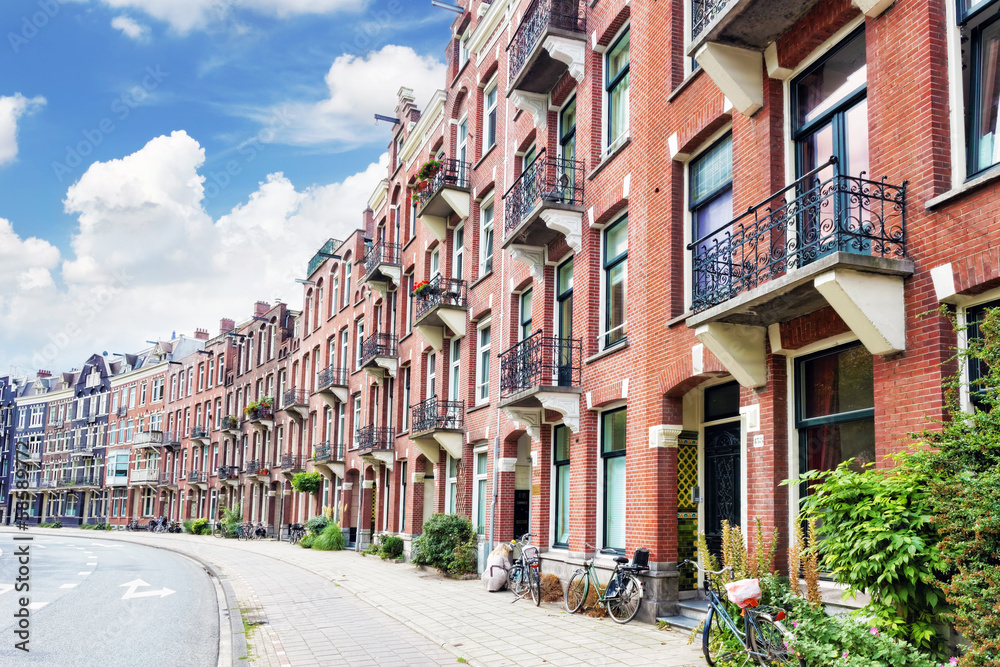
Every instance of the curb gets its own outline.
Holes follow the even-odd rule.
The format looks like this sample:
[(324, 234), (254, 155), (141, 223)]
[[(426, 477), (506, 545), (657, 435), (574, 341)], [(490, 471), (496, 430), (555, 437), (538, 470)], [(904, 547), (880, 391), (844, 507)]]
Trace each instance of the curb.
[[(117, 539), (113, 535), (113, 531), (88, 531), (71, 528), (61, 528), (57, 534), (67, 534), (119, 542), (170, 551), (198, 563), (208, 574), (214, 585), (219, 605), (219, 636), (218, 667), (237, 666), (247, 662), (247, 644), (240, 609), (232, 586), (226, 577), (213, 565), (190, 553), (176, 548)], [(20, 534), (3, 525), (0, 532)], [(228, 622), (230, 633), (223, 632)]]

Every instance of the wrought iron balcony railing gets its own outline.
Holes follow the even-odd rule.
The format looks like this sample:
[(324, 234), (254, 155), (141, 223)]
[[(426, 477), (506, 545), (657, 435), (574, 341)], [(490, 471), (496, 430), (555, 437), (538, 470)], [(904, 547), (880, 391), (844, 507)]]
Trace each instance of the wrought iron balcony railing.
[(188, 473), (187, 480), (188, 484), (201, 483), (207, 483), (207, 477), (206, 473), (197, 470), (193, 470)]
[(509, 80), (513, 82), (524, 67), (536, 44), (550, 28), (585, 34), (587, 29), (585, 2), (578, 0), (535, 0), (528, 8), (512, 40), (507, 49), (509, 53)]
[(127, 406), (123, 404), (118, 407), (116, 411), (116, 415), (119, 417), (123, 417), (127, 415), (128, 410)]
[(718, 16), (724, 11), (728, 4), (735, 0), (692, 0), (692, 21), (691, 32), (692, 40), (696, 39), (707, 26)]
[(263, 406), (263, 405), (250, 412), (248, 417), (251, 422), (263, 420), (273, 420), (273, 408), (270, 406)]
[(418, 194), (418, 207), (422, 211), (427, 202), (444, 187), (449, 186), (465, 189), (470, 188), (468, 174), (469, 166), (467, 162), (454, 158), (447, 158), (442, 161), (441, 167)]
[(176, 447), (180, 445), (180, 438), (178, 433), (173, 431), (169, 432), (163, 432), (163, 444), (169, 447)]
[(418, 433), (438, 429), (464, 429), (465, 401), (449, 401), (440, 399), (436, 397), (431, 397), (411, 407), (411, 415), (412, 423), (411, 432)]
[(376, 332), (363, 341), (361, 351), (361, 361), (363, 365), (376, 357), (382, 356), (387, 357), (395, 357), (398, 353), (397, 349), (398, 343), (397, 335)]
[(582, 344), (580, 339), (560, 338), (544, 336), (542, 331), (538, 331), (501, 354), (500, 388), (501, 399), (528, 389), (545, 386), (580, 387)]
[(341, 241), (331, 238), (319, 249), (309, 262), (307, 272), (307, 277), (312, 275), (326, 259), (334, 257), (336, 249), (341, 245)]
[(252, 460), (247, 463), (244, 471), (248, 474), (252, 474), (256, 475), (262, 468), (261, 462), (258, 460)]
[(366, 276), (372, 273), (380, 264), (390, 264), (395, 265), (399, 264), (400, 246), (396, 243), (387, 243), (384, 241), (378, 241), (366, 254), (364, 258), (365, 274)]
[(383, 427), (367, 426), (357, 430), (356, 439), (357, 447), (359, 454), (365, 454), (374, 451), (381, 451), (392, 450), (394, 437), (391, 428)]
[(239, 468), (236, 466), (220, 466), (217, 471), (219, 480), (227, 480), (238, 479), (239, 475)]
[(68, 487), (85, 486), (100, 486), (101, 479), (99, 474), (92, 473), (78, 473), (76, 474), (66, 475), (58, 479), (58, 486)]
[(238, 430), (240, 427), (240, 421), (238, 417), (232, 415), (228, 415), (222, 418), (222, 430)]
[(177, 483), (177, 476), (175, 472), (165, 472), (160, 474), (159, 481), (159, 485), (164, 486), (175, 486)]
[(306, 391), (295, 388), (290, 388), (283, 393), (282, 406), (286, 408), (293, 405), (303, 405), (307, 404), (307, 396)]
[(281, 468), (285, 471), (296, 470), (300, 470), (304, 469), (304, 457), (300, 455), (283, 454), (281, 458)]
[(332, 444), (328, 442), (323, 442), (313, 446), (313, 461), (318, 462), (343, 461), (344, 451), (344, 447), (343, 443), (336, 443)]
[(505, 206), (505, 237), (512, 232), (537, 208), (544, 205), (582, 206), (585, 176), (583, 163), (579, 161), (546, 157), (544, 148), (536, 159), (525, 169), (504, 196)]
[(331, 364), (320, 371), (317, 375), (317, 380), (316, 387), (317, 391), (324, 389), (331, 386), (347, 386), (347, 377), (348, 373), (346, 368), (336, 366), (335, 364)]
[(196, 426), (189, 435), (189, 439), (209, 439), (209, 434), (208, 430), (199, 426)]
[(459, 308), (465, 308), (467, 304), (467, 281), (450, 278), (443, 278), (439, 273), (420, 291), (416, 295), (416, 320), (420, 319), (430, 311), (439, 306), (447, 306)]
[[(905, 259), (905, 203), (906, 181), (900, 186), (888, 185), (884, 178), (878, 181), (836, 174), (837, 159), (831, 160), (750, 208), (725, 226), (687, 245), (692, 252), (692, 311), (701, 312), (831, 253), (840, 251), (887, 258)], [(834, 174), (823, 181), (824, 170), (828, 175), (832, 166)]]

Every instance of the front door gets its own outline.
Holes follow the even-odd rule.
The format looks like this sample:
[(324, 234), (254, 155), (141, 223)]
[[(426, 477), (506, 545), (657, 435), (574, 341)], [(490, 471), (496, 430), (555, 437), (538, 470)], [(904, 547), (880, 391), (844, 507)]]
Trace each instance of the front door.
[(741, 513), (740, 464), (740, 435), (741, 423), (737, 421), (729, 423), (705, 428), (705, 529), (706, 541), (710, 552), (720, 558), (722, 549), (722, 521), (727, 520), (731, 526), (739, 525)]

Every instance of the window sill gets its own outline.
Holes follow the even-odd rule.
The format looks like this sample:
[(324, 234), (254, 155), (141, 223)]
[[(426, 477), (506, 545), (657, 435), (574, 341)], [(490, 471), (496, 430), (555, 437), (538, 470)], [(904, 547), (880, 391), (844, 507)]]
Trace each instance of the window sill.
[(672, 328), (677, 325), (683, 323), (690, 317), (695, 313), (689, 309), (680, 315), (666, 322), (666, 328)]
[(483, 155), (472, 167), (473, 171), (477, 170), (481, 165), (491, 154), (496, 148), (497, 144), (495, 143), (489, 147)]
[(470, 414), (477, 411), (490, 407), (491, 403), (487, 402), (483, 402), (485, 403), (478, 404), (466, 410), (466, 414)]
[(494, 274), (492, 270), (487, 273), (482, 275), (475, 281), (469, 285), (469, 289), (473, 289), (488, 278)]
[(667, 103), (670, 103), (686, 89), (704, 70), (700, 66), (686, 76), (678, 86), (671, 92), (667, 98)]
[(588, 365), (606, 357), (610, 356), (618, 352), (628, 349), (629, 345), (627, 338), (620, 342), (616, 343), (612, 346), (603, 350), (592, 356), (584, 360), (584, 364)]
[(416, 235), (414, 234), (402, 247), (401, 251), (406, 251), (409, 246), (416, 240)]
[(926, 201), (925, 208), (931, 210), (937, 207), (950, 202), (982, 186), (1000, 179), (1000, 165), (994, 165), (990, 171), (938, 196)]
[(613, 151), (606, 153), (602, 160), (587, 176), (587, 180), (593, 180), (597, 175), (601, 171), (621, 153), (631, 142), (631, 137), (627, 136)]
[(471, 62), (471, 57), (461, 64), (454, 78), (453, 78), (449, 87), (453, 88), (469, 65), (470, 60)]

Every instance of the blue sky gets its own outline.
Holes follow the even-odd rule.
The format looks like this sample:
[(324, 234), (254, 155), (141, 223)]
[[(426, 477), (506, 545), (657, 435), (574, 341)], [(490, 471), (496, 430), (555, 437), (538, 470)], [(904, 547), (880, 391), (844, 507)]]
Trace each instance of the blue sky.
[[(252, 299), (280, 296), (293, 304), (300, 296), (289, 280), (325, 237), (349, 234), (380, 177), (377, 163), (387, 144), (390, 126), (372, 121), (374, 111), (392, 115), (399, 85), (413, 87), (419, 104), (444, 85), (443, 56), (454, 14), (431, 6), (429, 0), (5, 0), (0, 6), (0, 350), (0, 375), (13, 363), (30, 372), (43, 359), (57, 370), (96, 348), (137, 349), (145, 339), (202, 326), (213, 330), (221, 316), (245, 317)], [(41, 357), (37, 327), (59, 327), (81, 318), (69, 306), (104, 289), (114, 296), (66, 345), (52, 343)], [(242, 269), (256, 261), (266, 264), (255, 285)], [(204, 245), (229, 248), (226, 252), (204, 252)], [(130, 276), (115, 282), (113, 268)]]

